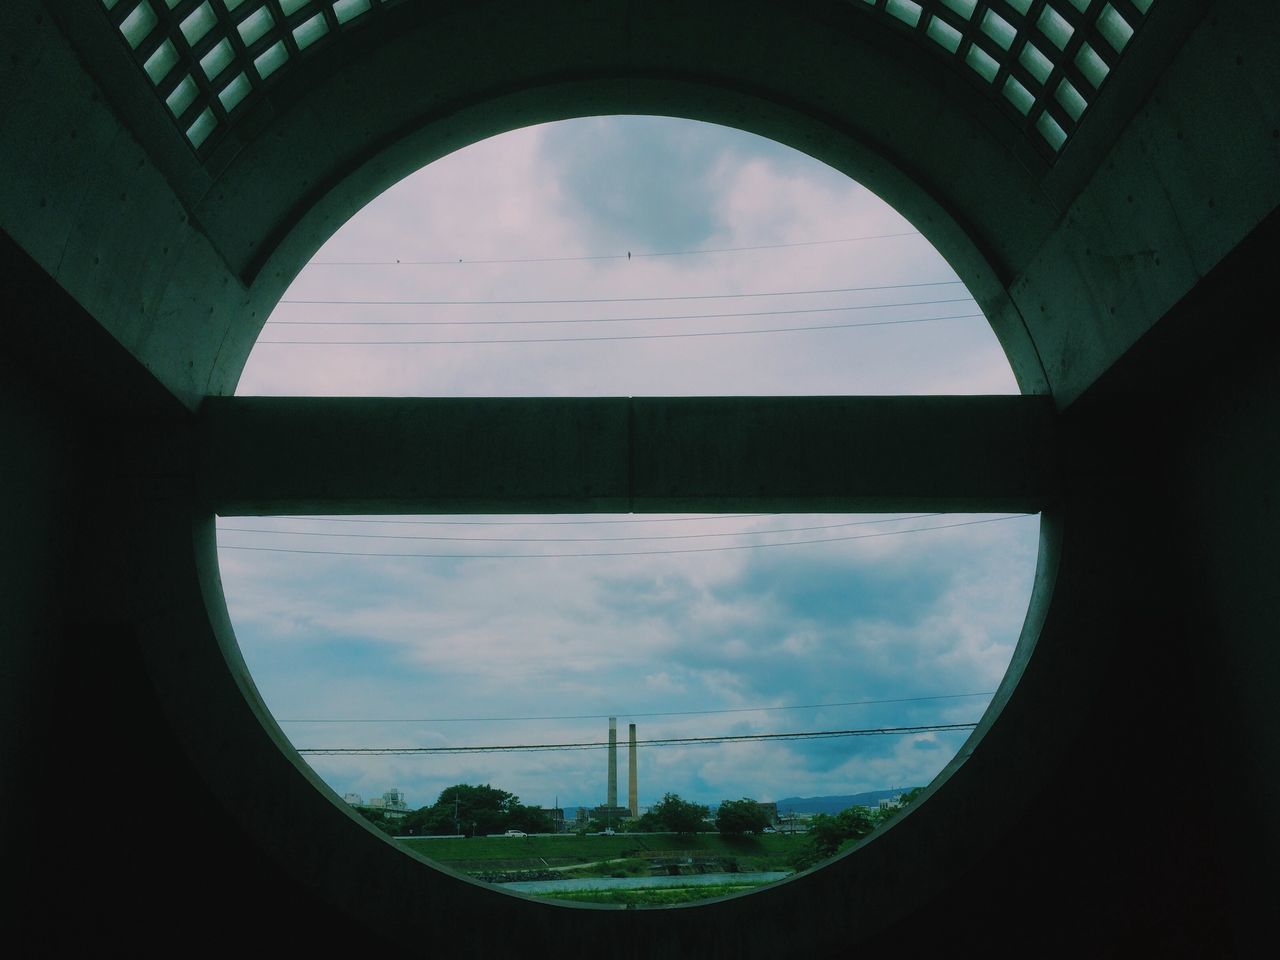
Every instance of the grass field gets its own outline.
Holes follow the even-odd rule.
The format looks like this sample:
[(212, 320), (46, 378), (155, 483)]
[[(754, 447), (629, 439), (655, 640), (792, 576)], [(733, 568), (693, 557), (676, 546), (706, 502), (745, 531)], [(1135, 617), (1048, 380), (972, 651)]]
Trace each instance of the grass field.
[(633, 906), (669, 906), (720, 897), (752, 890), (760, 885), (733, 884), (684, 887), (614, 890), (577, 891), (534, 895), (561, 901), (623, 904)]
[[(653, 876), (655, 865), (692, 859), (710, 865), (711, 872), (791, 870), (795, 856), (810, 853), (812, 846), (807, 836), (775, 834), (727, 839), (716, 834), (679, 835), (663, 834), (622, 834), (610, 836), (555, 836), (455, 838), (436, 839), (408, 838), (397, 841), (432, 860), (487, 881), (587, 877)], [(559, 892), (533, 895), (563, 901), (662, 907), (709, 899), (752, 890), (760, 884), (731, 882), (726, 884)]]
[(806, 851), (810, 846), (805, 836), (777, 834), (737, 838), (723, 838), (716, 834), (677, 835), (661, 834), (621, 834), (612, 836), (534, 836), (522, 838), (488, 837), (457, 839), (403, 839), (398, 842), (429, 858), (464, 870), (471, 864), (524, 863), (562, 865), (628, 858), (647, 858), (684, 855), (733, 858), (742, 870), (772, 869), (779, 863), (784, 865), (794, 854)]

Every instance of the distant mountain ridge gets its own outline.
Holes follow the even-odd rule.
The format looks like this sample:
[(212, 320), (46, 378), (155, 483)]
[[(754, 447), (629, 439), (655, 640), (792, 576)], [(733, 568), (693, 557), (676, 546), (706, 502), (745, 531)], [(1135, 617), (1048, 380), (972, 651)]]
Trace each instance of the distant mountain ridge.
[(780, 815), (793, 812), (799, 814), (811, 814), (815, 813), (834, 814), (853, 806), (877, 807), (881, 799), (892, 799), (913, 788), (909, 786), (889, 789), (872, 791), (850, 795), (843, 795), (812, 797), (789, 797), (777, 801), (777, 810)]
[[(877, 807), (880, 799), (892, 799), (913, 788), (904, 786), (896, 788), (860, 793), (852, 795), (839, 795), (812, 797), (789, 797), (776, 801), (779, 815), (793, 812), (799, 814), (823, 813), (834, 814), (855, 805)], [(575, 806), (564, 806), (562, 811), (566, 821), (573, 821), (579, 808)], [(713, 814), (719, 805), (708, 804)]]

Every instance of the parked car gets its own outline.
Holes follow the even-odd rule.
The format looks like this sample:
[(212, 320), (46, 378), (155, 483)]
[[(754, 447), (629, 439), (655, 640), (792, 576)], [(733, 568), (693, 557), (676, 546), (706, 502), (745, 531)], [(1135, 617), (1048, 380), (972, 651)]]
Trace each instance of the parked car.
[(509, 830), (505, 832), (504, 836), (511, 837), (527, 837), (527, 833), (517, 830)]

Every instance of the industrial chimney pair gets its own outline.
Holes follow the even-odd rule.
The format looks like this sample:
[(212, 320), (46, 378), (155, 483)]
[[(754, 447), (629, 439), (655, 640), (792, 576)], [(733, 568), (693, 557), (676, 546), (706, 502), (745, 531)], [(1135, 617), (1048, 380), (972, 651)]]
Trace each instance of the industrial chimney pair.
[[(617, 740), (616, 717), (609, 717), (607, 806), (617, 808)], [(629, 726), (629, 763), (628, 808), (632, 817), (638, 817), (637, 753), (636, 725), (632, 722)]]

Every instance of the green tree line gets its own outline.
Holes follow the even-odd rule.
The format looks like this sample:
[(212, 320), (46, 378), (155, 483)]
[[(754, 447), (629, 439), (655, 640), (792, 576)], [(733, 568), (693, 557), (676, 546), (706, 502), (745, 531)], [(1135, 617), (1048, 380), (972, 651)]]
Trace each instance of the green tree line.
[(923, 787), (904, 791), (896, 805), (875, 810), (859, 806), (850, 807), (834, 815), (816, 814), (809, 823), (808, 835), (813, 844), (813, 853), (797, 864), (798, 869), (810, 866), (820, 860), (828, 858), (870, 834), (874, 830), (893, 819), (923, 792)]
[(509, 830), (518, 830), (528, 833), (547, 833), (556, 829), (552, 817), (541, 809), (524, 805), (515, 794), (487, 785), (457, 784), (443, 789), (434, 803), (410, 812), (400, 818), (391, 818), (384, 811), (365, 808), (357, 809), (360, 814), (384, 832), (400, 836), (463, 835), (481, 835), (503, 833)]

